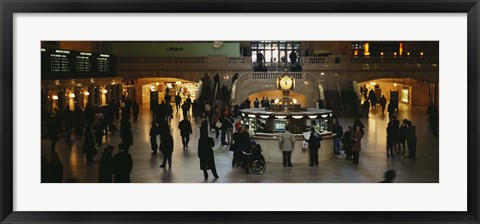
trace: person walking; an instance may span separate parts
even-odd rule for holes
[[[359,154],[361,150],[361,141],[364,135],[360,127],[361,126],[356,126],[352,137],[353,139],[352,153],[353,157],[353,164],[358,165],[359,159]]]
[[[87,161],[87,163],[93,162],[93,158],[97,151],[95,144],[95,142],[92,129],[90,124],[87,124],[86,128],[84,130],[84,137],[82,149],[82,153],[84,153]]]
[[[130,183],[130,175],[133,165],[133,161],[131,156],[128,151],[129,151],[129,149],[130,145],[122,143],[118,144],[119,151],[112,159],[112,172],[114,176],[114,183]]]
[[[179,122],[178,128],[180,129],[181,138],[182,138],[183,149],[188,149],[188,144],[190,139],[190,135],[193,133],[190,121],[188,119],[184,118],[183,120]]]
[[[399,152],[400,154],[400,149],[402,149],[401,152],[402,155],[405,155],[406,147],[406,138],[408,127],[408,120],[406,119],[405,118],[402,122],[402,124],[399,129],[398,138],[398,144]]]
[[[347,130],[343,135],[342,141],[344,150],[346,156],[346,160],[351,160],[352,158],[352,148],[353,144],[352,133],[352,128],[349,126]]]
[[[218,179],[219,177],[216,170],[214,158],[213,148],[215,144],[213,138],[209,137],[208,134],[208,129],[202,128],[201,129],[200,134],[200,138],[198,142],[198,156],[200,160],[200,169],[203,170],[205,180],[206,179],[208,179],[208,175],[207,170],[211,170],[212,174],[214,175],[215,179]]]
[[[176,96],[175,96],[176,112],[178,115],[178,112],[181,106],[181,98],[178,92]]]
[[[291,154],[294,148],[295,140],[295,138],[292,133],[288,131],[288,125],[285,129],[285,132],[280,135],[279,140],[279,146],[283,153],[283,167],[287,167],[285,166],[291,167],[293,166],[291,162]]]
[[[310,157],[310,161],[309,166],[318,166],[318,151],[320,147],[321,147],[320,142],[322,139],[321,135],[317,132],[316,133],[315,128],[312,127],[310,130],[311,130],[311,133],[308,142]]]
[[[155,121],[152,121],[150,130],[149,135],[150,135],[151,151],[152,151],[151,154],[156,156],[158,147],[157,140],[157,135],[159,135],[159,129]]]
[[[172,160],[172,156],[174,145],[173,138],[171,135],[170,131],[168,131],[161,135],[160,150],[163,154],[163,161],[161,165],[159,166],[163,168],[166,167],[168,161],[168,166],[171,167]]]
[[[343,136],[343,128],[339,123],[338,119],[334,117],[333,122],[333,133],[337,135],[334,136],[334,154],[336,155],[340,155],[341,141],[341,140]]]
[[[381,97],[379,102],[381,106],[382,111],[382,115],[383,115],[385,110],[386,104],[386,99],[384,95],[381,96],[383,97]]]
[[[54,118],[49,117],[46,124],[47,126],[47,133],[48,137],[51,141],[51,153],[57,152],[56,151],[56,144],[59,140],[57,128],[57,125]]]
[[[133,114],[134,120],[134,122],[137,122],[139,113],[139,106],[137,102],[135,101],[137,100],[133,100],[132,107]]]

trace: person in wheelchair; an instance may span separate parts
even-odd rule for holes
[[[266,167],[265,165],[265,161],[264,157],[261,152],[262,152],[261,146],[254,141],[253,140],[251,146],[252,147],[247,150],[242,151],[243,157],[242,168],[244,168],[247,174],[251,171],[256,174],[260,174],[264,172]]]

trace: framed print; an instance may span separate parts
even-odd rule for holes
[[[234,222],[239,223],[345,223],[378,222],[418,223],[423,222],[478,223],[478,19],[479,1],[387,1],[295,2],[273,1],[250,2],[186,1],[181,2],[155,1],[140,2],[128,1],[55,2],[53,1],[2,1],[1,120],[1,223],[79,222],[92,223],[114,222],[183,223]]]

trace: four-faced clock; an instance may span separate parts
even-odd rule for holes
[[[279,83],[279,88],[283,90],[288,90],[292,89],[293,85],[293,78],[288,76],[284,76],[280,78]]]

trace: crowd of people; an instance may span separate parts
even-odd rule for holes
[[[51,141],[50,159],[42,158],[42,182],[53,183],[63,182],[63,166],[56,151],[56,144],[59,140],[59,134],[63,132],[67,150],[72,148],[72,135],[81,140],[81,149],[87,163],[93,162],[97,152],[103,150],[99,163],[98,182],[103,183],[128,183],[133,166],[133,161],[129,151],[134,142],[130,119],[133,112],[133,122],[137,122],[139,113],[139,106],[135,100],[125,98],[120,101],[112,99],[106,107],[93,106],[87,104],[83,110],[77,104],[72,112],[68,106],[62,111],[58,110],[52,115],[45,111],[42,114],[42,125],[46,126],[47,136]],[[235,108],[231,108],[224,97],[216,98],[209,97],[209,93],[217,91],[210,88],[209,81],[204,80],[201,97],[192,101],[189,96],[183,101],[178,93],[173,97],[167,97],[159,104],[152,108],[150,134],[151,155],[157,155],[161,151],[163,158],[160,168],[172,167],[172,156],[174,148],[174,141],[172,135],[172,119],[174,115],[173,103],[178,115],[181,109],[182,118],[177,127],[180,133],[183,149],[189,150],[190,136],[196,131],[190,120],[192,119],[199,125],[198,154],[200,162],[200,168],[203,172],[205,179],[209,179],[207,171],[210,169],[215,179],[220,178],[216,169],[213,148],[216,142],[208,134],[213,131],[216,139],[220,138],[221,145],[228,146],[233,153],[232,167],[240,167],[249,173],[247,165],[252,154],[261,154],[261,146],[252,140],[247,128],[241,125],[239,120],[235,121]],[[416,158],[416,128],[411,121],[405,119],[400,123],[388,105],[389,121],[386,128],[387,136],[386,151],[389,158],[400,154],[409,158]],[[333,153],[339,155],[344,151],[346,160],[352,160],[353,165],[358,165],[362,148],[362,140],[365,134],[365,126],[358,117],[345,131],[335,116],[332,123],[333,141]],[[279,136],[278,144],[282,154],[284,167],[293,167],[292,160],[292,152],[295,147],[295,138],[286,126],[286,131]],[[319,166],[318,152],[321,147],[322,136],[315,129],[311,128],[309,138],[305,139],[309,154],[309,166]],[[438,125],[438,111],[433,104],[426,110],[429,117],[432,132],[436,133]],[[108,142],[109,134],[113,135],[119,130],[121,142],[118,146],[118,152],[114,156],[115,147]],[[255,99],[253,106],[257,108],[270,106],[271,100],[263,96],[261,100]],[[365,102],[371,102],[366,110],[376,108],[377,101],[372,89]],[[378,100],[384,113],[386,101],[383,96]],[[120,130],[115,125],[114,119],[120,119]],[[225,89],[223,84],[221,96],[229,95]],[[250,107],[250,102],[248,98],[243,106]],[[218,79],[215,78],[214,86],[219,87]],[[408,146],[408,155],[405,154]]]

